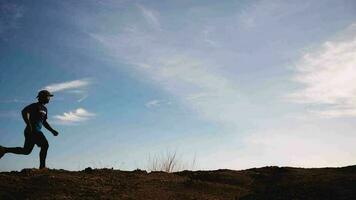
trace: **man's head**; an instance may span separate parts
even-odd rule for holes
[[[41,90],[41,92],[40,90],[37,96],[39,102],[45,104],[47,104],[49,101],[51,96],[52,97],[53,97],[53,93],[52,95],[49,91],[45,90]]]

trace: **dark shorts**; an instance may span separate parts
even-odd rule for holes
[[[40,131],[35,131],[31,132],[26,128],[24,131],[25,141],[25,145],[24,143],[25,148],[30,148],[32,149],[35,144],[39,147],[48,147],[48,142],[46,138],[42,132]]]

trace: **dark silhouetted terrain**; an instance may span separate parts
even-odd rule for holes
[[[320,168],[310,169],[283,167],[271,167],[257,168],[239,171],[229,170],[203,171],[186,171],[174,173],[154,172],[149,173],[140,170],[130,171],[125,171],[106,169],[88,169],[77,172],[58,170],[41,171],[29,169],[25,169],[20,172],[0,172],[0,199],[99,199],[146,200],[155,199],[159,200],[172,199],[182,200],[205,199],[213,200],[224,199],[233,200],[237,199],[244,200],[336,200],[341,199],[356,200],[356,165],[342,168]]]

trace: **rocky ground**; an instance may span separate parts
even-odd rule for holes
[[[20,172],[0,172],[0,199],[82,199],[92,199],[148,200],[152,199],[161,200],[169,199],[184,200],[204,199],[209,200],[217,200],[221,199],[232,200],[334,200],[342,199],[356,200],[356,165],[342,168],[324,168],[312,169],[281,167],[271,167],[257,168],[239,171],[229,170],[203,171],[186,171],[174,173],[154,172],[149,173],[140,170],[130,171],[124,171],[108,169],[88,169],[76,172],[61,170],[52,170],[42,171],[31,169],[25,169]]]

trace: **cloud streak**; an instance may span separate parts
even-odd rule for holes
[[[92,80],[90,79],[78,79],[80,80],[66,81],[68,82],[57,83],[51,84],[42,88],[48,90],[52,92],[62,92],[62,91],[77,95],[79,97],[78,98],[77,102],[81,102],[87,98],[89,96],[87,91],[87,87],[91,84],[92,84]]]
[[[172,102],[165,100],[161,100],[156,99],[149,101],[144,105],[148,108],[159,107],[159,106],[166,105],[170,105],[171,103]]]
[[[347,37],[336,41],[327,41],[319,49],[314,52],[310,52],[305,54],[300,62],[296,66],[296,73],[294,80],[302,85],[302,89],[296,91],[288,96],[288,98],[295,102],[308,104],[316,106],[322,106],[322,108],[310,111],[324,117],[356,117],[356,34],[356,24],[353,24],[348,30],[350,33]]]
[[[57,121],[58,123],[63,124],[72,125],[70,124],[75,124],[77,123],[86,121],[96,116],[97,115],[88,111],[83,108],[79,108],[73,111],[65,112],[61,115],[55,115],[54,117]]]
[[[47,90],[48,90],[52,92],[57,92],[67,90],[78,89],[82,89],[89,85],[91,83],[89,79],[80,79],[82,80],[77,80],[65,82],[52,84],[45,87],[43,88]]]
[[[158,13],[153,10],[149,9],[143,6],[144,5],[137,4],[137,6],[141,12],[148,24],[149,24],[155,28],[159,29],[160,27],[160,23],[158,17],[156,16],[157,14]]]

